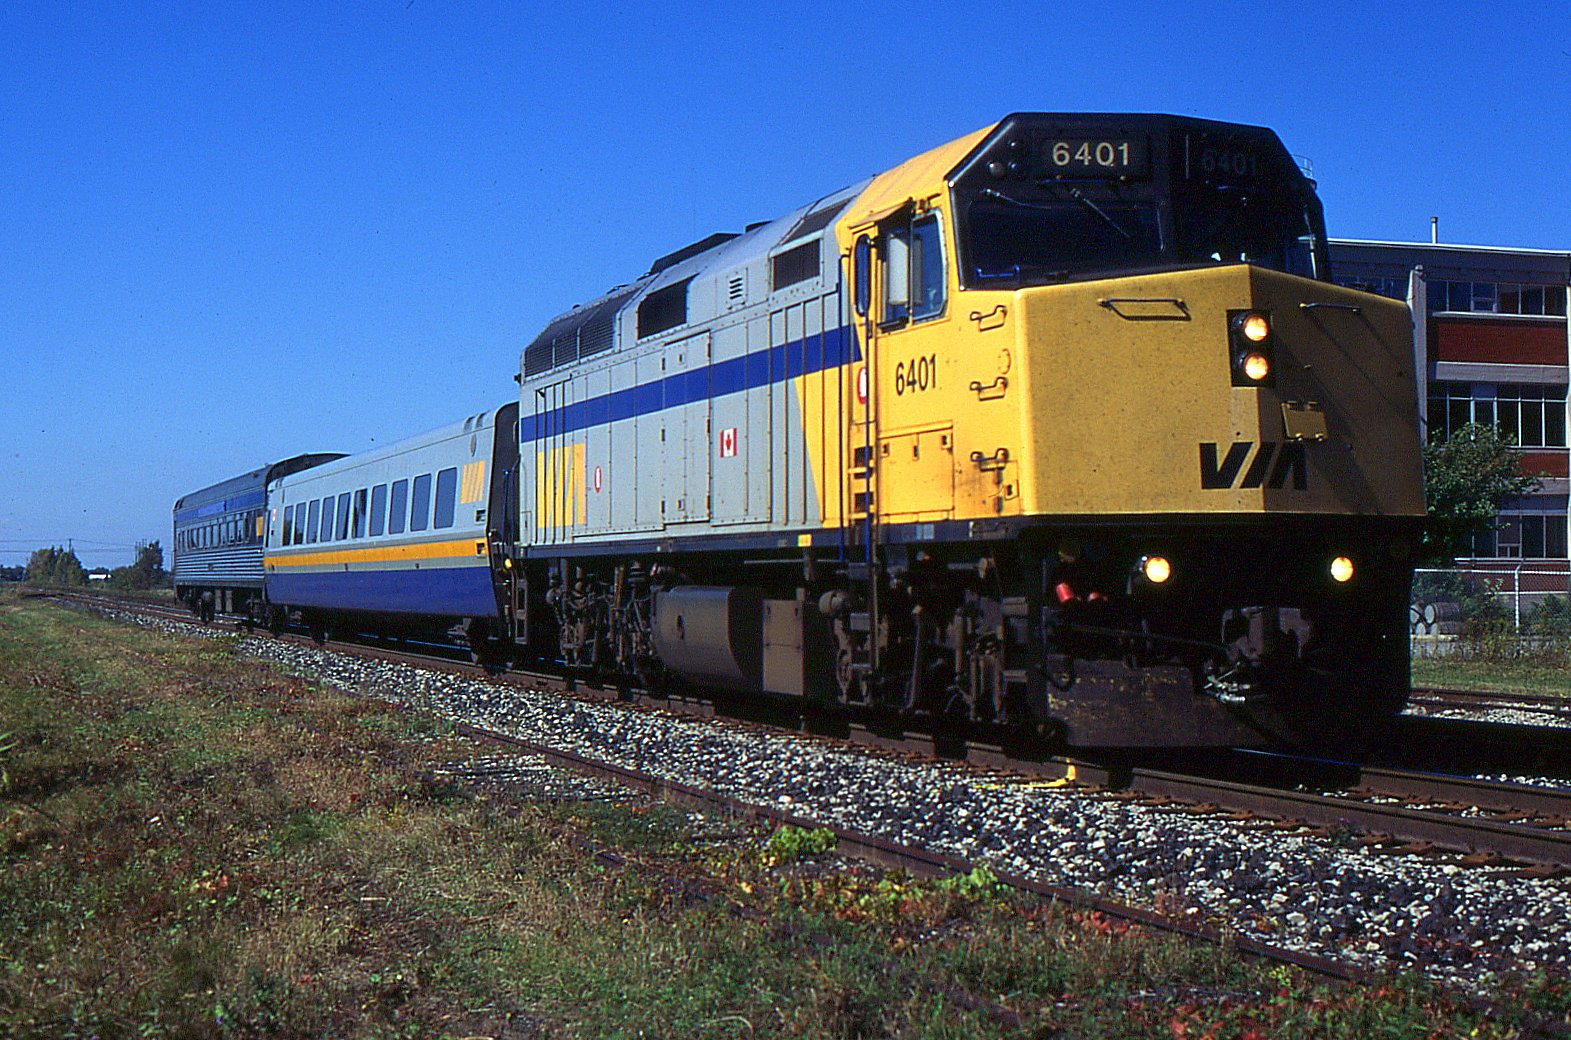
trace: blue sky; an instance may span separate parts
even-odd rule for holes
[[[72,539],[87,565],[123,565],[137,540],[169,539],[169,506],[180,494],[299,451],[362,449],[447,422],[510,397],[520,348],[555,313],[645,270],[650,260],[715,230],[740,230],[1018,110],[1162,111],[1269,125],[1315,166],[1333,236],[1422,240],[1438,214],[1442,240],[1571,250],[1571,50],[1564,2],[1495,7],[1459,3],[689,4],[444,4],[428,0],[349,4],[3,2],[0,28],[0,563],[24,563],[28,549]]]

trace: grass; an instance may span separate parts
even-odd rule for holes
[[[946,882],[924,882],[840,863],[820,832],[714,838],[683,812],[640,803],[555,802],[523,790],[454,785],[440,767],[495,750],[477,748],[434,719],[335,694],[237,658],[228,640],[180,640],[0,594],[0,907],[0,1035],[26,1037],[986,1037],[1515,1036],[1422,984],[1396,979],[1383,989],[1323,987],[1287,969],[1272,968],[1005,892],[985,870]],[[1025,1023],[1012,1031],[986,1012],[956,1006],[944,986],[1004,1005]],[[1558,980],[1534,979],[1530,1004],[1565,1008]],[[592,854],[609,846],[632,865],[623,869]]]
[[[1532,655],[1516,659],[1482,659],[1459,655],[1455,657],[1415,658],[1412,663],[1412,680],[1415,687],[1547,694],[1571,698],[1571,672],[1561,660],[1541,660]]]

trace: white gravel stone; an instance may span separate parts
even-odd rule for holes
[[[1053,884],[1074,886],[1141,905],[1179,906],[1232,925],[1241,935],[1374,967],[1418,967],[1434,978],[1486,991],[1501,977],[1532,970],[1564,971],[1571,963],[1571,884],[1565,879],[1532,879],[1503,868],[1470,868],[1408,856],[1387,856],[1328,840],[1036,784],[1015,783],[959,765],[893,760],[786,734],[775,735],[723,722],[679,719],[657,712],[572,701],[553,695],[259,638],[241,638],[239,650],[345,691],[399,702],[566,750],[765,804],[789,805],[796,814],[985,862]],[[213,635],[199,626],[145,620],[140,623],[186,634]]]

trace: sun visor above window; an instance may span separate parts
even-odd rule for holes
[[[919,198],[926,198],[944,191],[948,174],[994,130],[995,126],[989,126],[915,157],[875,178],[847,211],[846,222],[851,229],[859,229],[888,217]]]

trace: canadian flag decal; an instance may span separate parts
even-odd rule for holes
[[[719,455],[723,458],[737,457],[738,453],[738,430],[734,427],[720,430]]]

